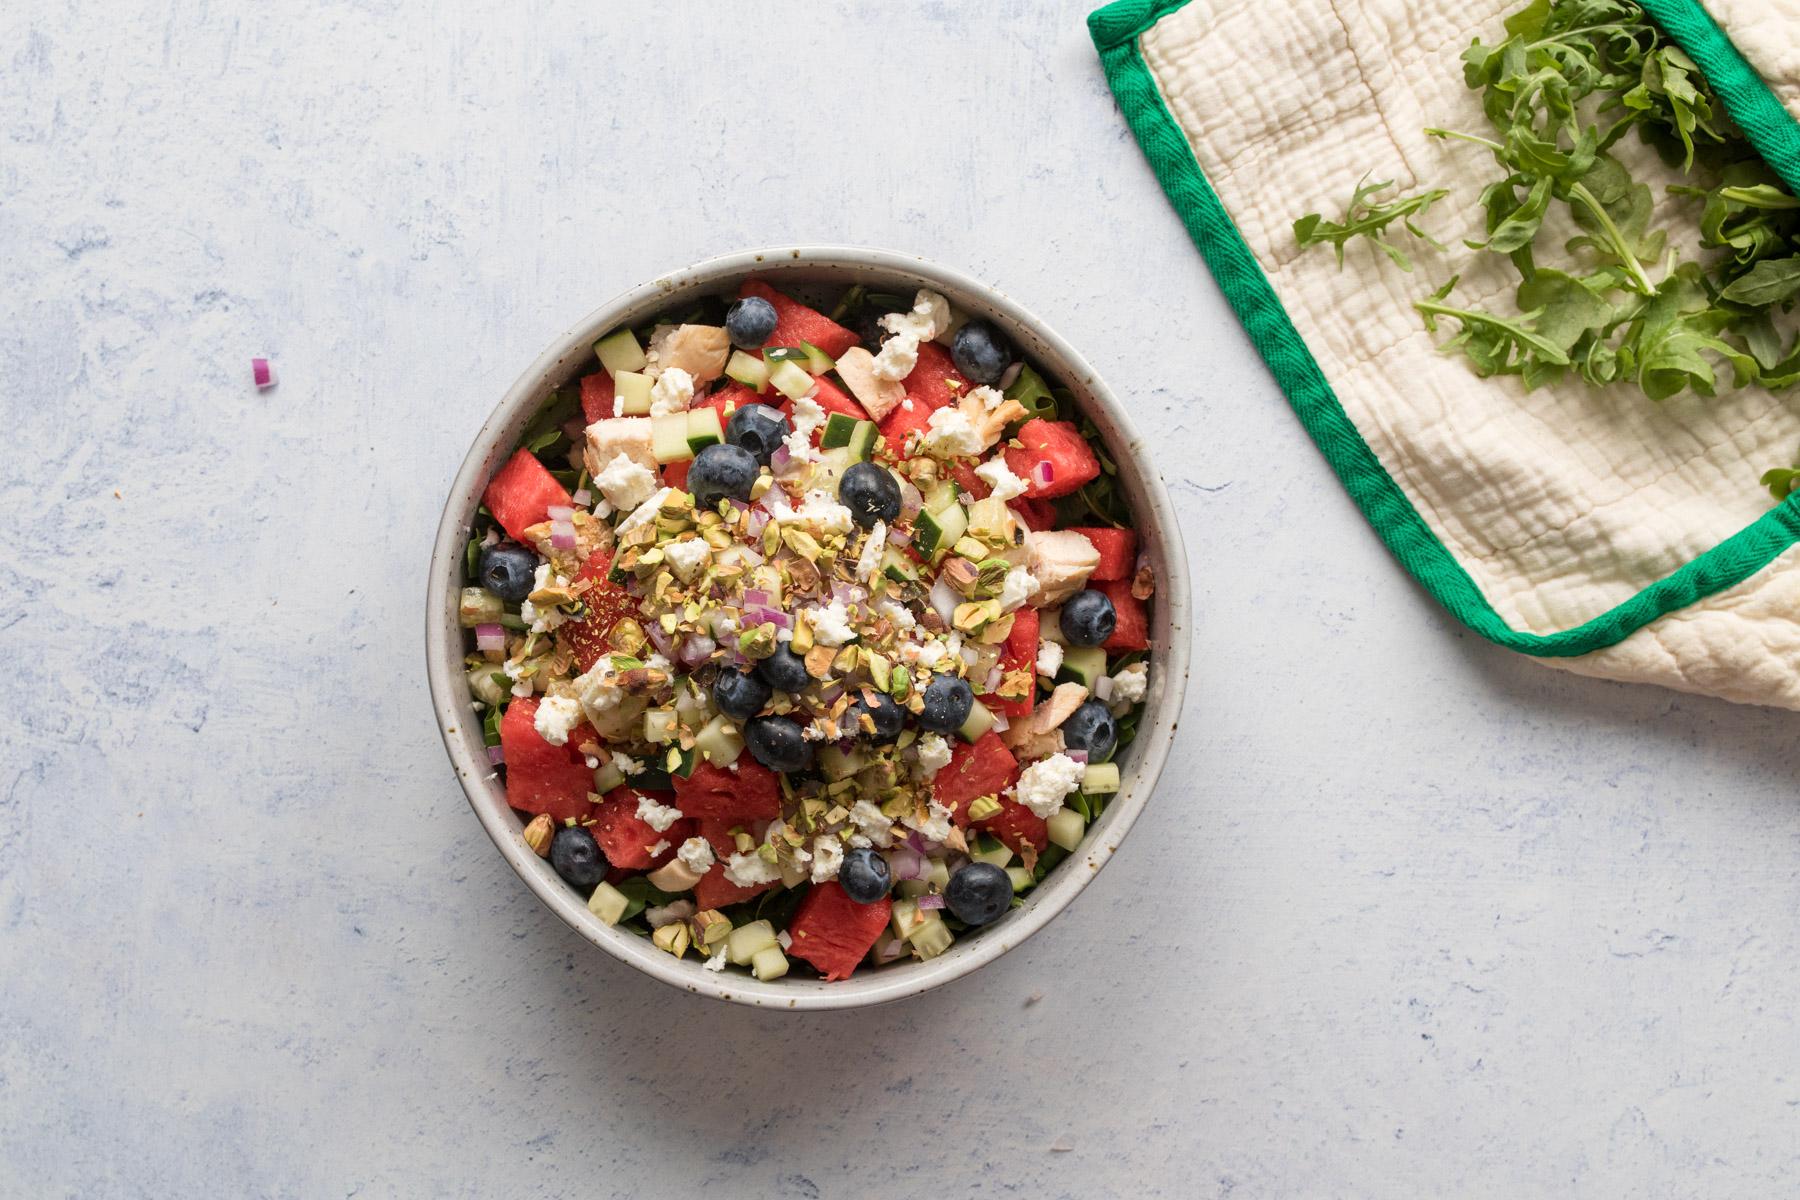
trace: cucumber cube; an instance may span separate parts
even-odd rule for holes
[[[659,744],[673,741],[676,735],[678,717],[674,711],[666,709],[655,709],[644,713],[644,739],[649,742]]]
[[[828,781],[834,782],[849,778],[868,765],[868,756],[860,750],[854,749],[846,751],[834,745],[820,747],[818,758],[820,770]]]
[[[722,443],[725,438],[718,411],[709,407],[691,410],[687,414],[687,443],[693,454],[697,455],[699,451],[707,446]]]
[[[849,445],[852,430],[859,423],[857,419],[842,413],[834,412],[828,415],[820,440],[820,447],[825,450]]]
[[[884,549],[881,565],[883,573],[891,580],[904,583],[917,581],[918,569],[912,560],[895,548],[890,546]]]
[[[763,359],[749,355],[740,350],[732,353],[726,364],[725,373],[729,378],[750,388],[760,394],[765,391],[769,380],[769,366]]]
[[[1004,868],[1010,864],[1014,857],[1014,852],[1008,847],[997,839],[984,835],[978,839],[975,851],[971,856],[972,860]]]
[[[1081,814],[1065,806],[1046,820],[1049,841],[1071,852],[1077,849],[1085,833],[1086,822]]]
[[[722,767],[736,761],[744,748],[744,740],[736,725],[723,715],[717,715],[695,735],[694,749],[705,757],[707,761]]]
[[[588,908],[604,923],[609,926],[617,925],[624,915],[630,904],[629,899],[609,883],[603,882],[597,885],[588,902]]]
[[[801,347],[805,357],[805,364],[810,373],[814,375],[819,375],[831,370],[835,367],[835,360],[818,347],[803,341]]]
[[[651,418],[652,428],[653,455],[658,463],[666,463],[691,459],[695,453],[688,440],[689,426],[689,413],[681,412]]]
[[[954,481],[944,479],[934,486],[931,491],[924,495],[923,511],[935,513],[946,509],[960,497],[960,489]]]
[[[767,920],[758,920],[733,930],[727,939],[727,953],[729,961],[737,965],[749,965],[755,955],[763,950],[777,946],[777,939],[771,923]]]
[[[761,981],[770,981],[781,977],[788,973],[790,963],[777,945],[771,945],[759,951],[751,958],[750,965],[756,978]]]
[[[973,701],[968,717],[958,731],[958,735],[966,742],[973,743],[977,741],[994,727],[995,721],[993,713],[978,699]]]
[[[603,795],[626,783],[626,775],[614,762],[609,761],[594,771],[594,791],[598,794]]]
[[[1110,763],[1090,764],[1086,768],[1082,785],[1080,791],[1090,795],[1100,795],[1116,793],[1120,789],[1121,779],[1118,764]]]
[[[1021,867],[1007,867],[1006,871],[1015,894],[1022,892],[1034,886],[1035,880],[1033,873]]]
[[[1076,682],[1092,690],[1099,677],[1106,673],[1106,653],[1102,647],[1071,647],[1065,650],[1063,661],[1056,677],[1057,682]]]
[[[803,367],[792,361],[782,362],[771,370],[768,381],[780,392],[791,399],[800,399],[814,390],[813,378]]]
[[[622,329],[597,341],[594,347],[595,354],[608,373],[616,377],[622,371],[639,372],[647,363],[647,358],[630,329]]]
[[[914,543],[919,552],[935,559],[943,554],[963,536],[967,528],[966,511],[959,505],[953,503],[940,511],[921,511],[916,518]]]
[[[944,953],[954,941],[954,936],[945,923],[934,915],[916,930],[910,941],[911,946],[921,959],[928,960]]]
[[[620,412],[624,415],[644,416],[650,412],[653,381],[645,374],[626,370],[614,374],[615,394],[620,403]]]

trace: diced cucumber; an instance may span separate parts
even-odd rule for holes
[[[620,403],[620,412],[624,415],[644,416],[650,413],[653,382],[649,376],[636,371],[621,371],[614,375],[615,395]]]
[[[918,914],[916,899],[908,898],[894,903],[891,908],[890,916],[891,928],[896,938],[907,941],[915,928],[915,920]]]
[[[461,589],[458,612],[460,626],[470,628],[483,624],[498,623],[505,612],[505,603],[499,596],[480,587],[470,587]]]
[[[820,445],[822,449],[844,448],[853,461],[867,461],[872,454],[879,435],[879,427],[873,422],[857,419],[841,413],[832,413],[828,417],[821,434]]]
[[[929,868],[924,881],[941,892],[947,885],[949,880],[949,872],[947,862],[942,859],[931,859],[929,863]]]
[[[644,739],[649,742],[658,744],[670,742],[675,739],[678,717],[674,711],[666,709],[653,709],[644,714]]]
[[[736,761],[744,748],[744,740],[736,724],[722,714],[716,716],[695,735],[694,748],[710,762],[720,766],[724,766]]]
[[[791,361],[786,361],[774,366],[770,372],[769,383],[789,399],[799,399],[809,394],[815,387],[812,376],[799,364]]]
[[[897,887],[898,894],[905,898],[914,900],[930,891],[929,883],[922,879],[908,879],[900,882]]]
[[[834,745],[820,747],[818,754],[819,767],[827,780],[833,782],[849,778],[868,765],[868,755],[859,749],[845,751]]]
[[[788,973],[789,961],[776,944],[757,951],[749,963],[756,978],[761,981],[770,981],[781,977]]]
[[[603,881],[596,886],[588,901],[588,908],[605,924],[609,926],[617,925],[630,905],[630,900],[615,887]]]
[[[671,775],[685,779],[691,776],[700,761],[699,752],[694,748],[683,749],[672,746],[665,754],[664,765]]]
[[[942,480],[923,496],[923,511],[935,513],[943,510],[955,503],[960,495],[960,489],[954,481]]]
[[[765,391],[769,380],[769,366],[763,359],[749,355],[740,350],[734,350],[726,364],[725,373],[729,378],[750,388],[760,394]]]
[[[819,462],[813,464],[808,483],[809,490],[819,490],[833,496],[837,495],[838,483],[853,461],[847,449],[841,447],[822,451]]]
[[[978,699],[973,701],[968,717],[958,731],[958,735],[966,742],[974,743],[994,727],[995,721],[993,713]]]
[[[1085,833],[1086,825],[1085,818],[1079,813],[1065,806],[1047,819],[1046,823],[1049,841],[1067,850],[1073,851],[1078,847]]]
[[[1063,661],[1056,676],[1056,682],[1076,682],[1092,690],[1099,677],[1106,674],[1106,654],[1103,647],[1089,646],[1085,647],[1070,647],[1065,650]]]
[[[1006,871],[1015,894],[1025,891],[1034,885],[1035,879],[1032,872],[1021,867],[1007,867]]]
[[[501,681],[506,678],[493,663],[483,663],[468,670],[466,677],[472,697],[491,707],[502,705],[511,684],[509,680],[503,685]]]
[[[772,347],[764,349],[761,355],[771,368],[785,362],[793,362],[804,365],[808,360],[805,351],[797,347]]]
[[[927,960],[937,957],[949,949],[954,940],[954,936],[942,920],[934,916],[917,929],[909,942],[921,959]]]
[[[594,352],[607,372],[616,377],[620,371],[639,372],[647,363],[647,357],[630,329],[622,329],[597,341],[594,346]]]
[[[943,554],[963,536],[967,528],[966,511],[960,505],[952,504],[940,512],[921,511],[916,518],[914,545],[921,553],[935,559]]]
[[[1011,536],[1015,523],[1004,501],[989,497],[975,502],[968,506],[968,535],[990,541],[1011,541]]]
[[[831,370],[835,367],[835,360],[818,347],[810,343],[802,341],[801,348],[805,357],[807,368],[813,376],[819,375]]]
[[[915,582],[918,578],[918,569],[914,561],[894,547],[890,546],[884,549],[881,565],[883,572],[888,578],[897,582]]]
[[[594,791],[602,796],[626,783],[626,775],[613,761],[609,761],[594,771]]]
[[[696,457],[700,450],[710,445],[721,444],[724,440],[724,434],[718,411],[709,407],[689,410],[685,415],[687,419],[687,445]]]
[[[850,439],[845,447],[855,461],[869,461],[873,455],[880,436],[879,427],[872,421],[857,420],[851,432]]]
[[[1014,859],[1014,852],[1002,842],[987,835],[983,835],[978,838],[975,851],[971,856],[973,861],[982,862],[1004,868]]]
[[[831,412],[828,416],[820,436],[820,449],[828,449],[846,446],[849,442],[851,431],[857,423],[857,419],[846,414],[835,412]]]
[[[749,965],[756,954],[766,949],[777,946],[776,934],[769,920],[758,920],[733,930],[727,939],[727,954],[729,961],[737,965]]]
[[[653,455],[659,464],[688,460],[694,456],[694,451],[688,441],[689,414],[684,412],[652,417],[652,444]]]
[[[1117,763],[1089,764],[1085,769],[1081,792],[1091,795],[1111,794],[1118,792],[1122,783]]]

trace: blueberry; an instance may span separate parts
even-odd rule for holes
[[[767,682],[753,673],[725,667],[720,673],[713,686],[713,698],[719,710],[727,716],[740,721],[754,717],[770,699],[773,690]]]
[[[1116,611],[1110,598],[1104,592],[1088,589],[1079,592],[1066,601],[1061,611],[1060,628],[1069,643],[1079,646],[1099,646],[1112,636],[1116,626]]]
[[[1005,870],[990,863],[972,861],[952,875],[944,891],[946,905],[957,918],[970,925],[984,925],[991,922],[1009,909],[1013,894],[1011,882]]]
[[[876,307],[863,307],[849,325],[858,336],[860,344],[873,354],[878,354],[887,335],[886,331],[880,323],[883,313]]]
[[[902,500],[899,484],[887,469],[874,463],[860,462],[850,466],[840,479],[838,489],[839,500],[849,509],[855,523],[866,529],[871,528],[879,521],[893,521],[900,515]]]
[[[869,848],[856,848],[845,852],[838,874],[838,882],[848,896],[858,904],[869,904],[881,899],[890,889],[892,880],[889,865],[879,853]]]
[[[803,738],[801,726],[790,718],[782,716],[755,717],[746,723],[744,732],[747,746],[755,759],[769,770],[786,773],[805,770],[813,764],[813,745]]]
[[[725,325],[730,341],[740,349],[753,350],[762,348],[773,334],[779,321],[779,316],[773,304],[761,297],[751,296],[736,301],[727,312]]]
[[[812,682],[802,658],[794,653],[786,643],[780,643],[774,653],[757,664],[756,673],[761,679],[773,688],[784,692],[795,693],[802,691]]]
[[[1065,721],[1061,727],[1066,747],[1072,750],[1085,750],[1091,762],[1103,759],[1114,749],[1117,739],[1117,725],[1111,713],[1104,704],[1096,700],[1089,700],[1081,705]]]
[[[592,833],[586,827],[562,827],[555,832],[551,845],[550,861],[557,873],[572,886],[579,889],[589,889],[599,884],[609,868]]]
[[[533,589],[535,571],[539,563],[538,556],[531,550],[516,542],[504,540],[482,550],[479,563],[479,579],[482,586],[505,601],[517,603],[524,600]]]
[[[974,694],[970,685],[963,679],[949,675],[935,675],[923,692],[923,707],[918,716],[918,724],[929,732],[946,733],[959,729],[967,719],[974,703]]]
[[[693,461],[687,480],[687,490],[694,494],[696,506],[702,511],[712,509],[724,498],[747,503],[753,485],[759,474],[759,464],[755,455],[742,447],[726,444],[713,444],[702,449]]]
[[[757,403],[748,403],[734,412],[726,427],[727,442],[751,453],[761,465],[767,465],[774,451],[791,432],[789,422],[773,406]]]
[[[976,384],[991,385],[999,380],[1010,363],[1012,351],[1006,339],[991,323],[981,320],[971,320],[958,329],[952,341],[952,357],[958,370]]]
[[[846,711],[845,721],[841,726],[852,736],[869,738],[877,744],[890,744],[897,740],[904,726],[906,710],[887,694],[866,689]],[[868,716],[873,732],[861,720],[864,715]],[[871,696],[874,700],[873,705],[869,701]]]

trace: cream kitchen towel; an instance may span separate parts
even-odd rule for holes
[[[1516,281],[1505,261],[1461,249],[1461,238],[1483,236],[1478,194],[1495,169],[1480,148],[1426,136],[1426,126],[1485,131],[1478,95],[1464,86],[1459,54],[1478,36],[1493,44],[1520,0],[1122,0],[1094,14],[1089,25],[1124,113],[1187,227],[1297,412],[1381,537],[1428,590],[1472,629],[1495,642],[1584,674],[1661,684],[1743,702],[1800,707],[1800,495],[1776,505],[1757,482],[1765,468],[1793,465],[1800,448],[1800,396],[1753,389],[1651,402],[1633,387],[1596,391],[1578,382],[1528,391],[1516,377],[1477,378],[1460,356],[1441,353],[1411,304],[1459,270],[1458,298],[1479,307],[1507,306]],[[1641,0],[1645,9],[1697,63],[1770,166],[1800,195],[1800,0]],[[1341,269],[1328,247],[1298,248],[1292,221],[1309,211],[1334,216],[1363,176],[1396,181],[1395,195],[1437,185],[1452,189],[1426,221],[1448,251],[1412,244],[1416,273],[1402,273],[1371,245],[1350,243]],[[1693,227],[1694,209],[1657,186],[1680,178],[1630,138],[1614,149],[1659,196],[1658,227]]]

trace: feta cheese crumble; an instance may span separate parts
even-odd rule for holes
[[[692,837],[683,842],[677,853],[678,860],[690,870],[699,875],[707,873],[716,861],[714,852],[709,841],[702,837]]]
[[[1143,700],[1147,690],[1148,664],[1140,662],[1124,669],[1112,676],[1111,700],[1115,703],[1135,704]]]
[[[990,498],[1006,502],[1025,493],[1027,484],[1012,471],[1003,457],[996,457],[974,468],[975,474],[991,486]]]
[[[547,696],[540,704],[535,714],[534,723],[537,732],[547,742],[556,746],[566,745],[569,733],[582,717],[582,709],[578,700],[569,696]]]
[[[910,333],[898,333],[887,337],[870,366],[871,373],[879,380],[899,382],[907,378],[916,367],[919,339]]]
[[[913,816],[906,817],[904,823],[909,827],[914,829],[923,837],[930,841],[941,842],[949,837],[953,824],[952,810],[933,799],[929,804],[927,817],[922,822]]]
[[[665,831],[677,821],[681,819],[683,815],[678,808],[661,804],[650,797],[640,796],[636,811],[637,817],[659,833]]]
[[[1065,797],[1079,788],[1086,768],[1061,752],[1027,766],[1011,790],[1013,798],[1040,818],[1049,818],[1061,808]]]
[[[1038,581],[1027,568],[1015,567],[1008,572],[1003,582],[999,601],[1003,611],[1013,611],[1023,606],[1036,591],[1038,587]]]
[[[857,638],[857,631],[850,622],[846,607],[842,602],[834,600],[829,605],[811,610],[809,620],[817,644],[829,647],[840,647]]]
[[[528,624],[532,631],[542,633],[551,631],[562,625],[567,619],[567,614],[554,607],[540,609],[527,599],[521,603],[520,617]],[[533,591],[551,586],[568,587],[567,579],[554,573],[550,564],[546,563],[536,567]]]
[[[657,491],[657,481],[655,473],[620,452],[592,482],[617,510],[635,509]]]
[[[616,532],[621,535],[654,522],[664,501],[677,494],[672,487],[664,487],[639,504],[619,525]]]
[[[865,539],[856,564],[856,576],[866,581],[872,578],[879,567],[887,537],[887,527],[885,522],[878,520]]]
[[[711,549],[705,541],[696,538],[691,540],[668,543],[662,546],[664,558],[678,578],[684,583],[692,581],[711,554]]]
[[[1036,662],[1036,674],[1053,678],[1061,667],[1064,656],[1064,649],[1061,644],[1044,639],[1040,644]]]
[[[866,838],[875,846],[885,847],[891,844],[893,821],[882,812],[880,808],[867,799],[859,799],[850,810],[849,819],[862,836]]]
[[[747,854],[733,854],[727,861],[724,872],[726,880],[739,887],[754,887],[777,881],[781,874],[775,864],[764,859],[758,853]]]
[[[918,750],[920,773],[927,778],[933,777],[951,761],[952,751],[946,739],[941,735],[934,733],[927,733],[918,741]]]
[[[966,415],[958,408],[947,406],[936,410],[931,415],[919,445],[919,452],[937,457],[968,456],[978,454],[984,449],[980,435]]]
[[[842,843],[835,835],[821,835],[814,840],[813,846],[810,878],[813,883],[822,883],[837,877],[843,860],[844,853]]]
[[[627,776],[642,773],[645,768],[642,762],[620,752],[614,751],[611,755],[611,763]]]
[[[652,387],[650,416],[663,416],[687,411],[695,395],[694,378],[685,370],[678,367],[668,367],[660,373]]]

